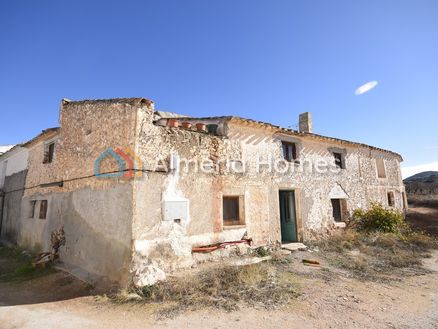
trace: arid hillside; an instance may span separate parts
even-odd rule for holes
[[[426,171],[428,172],[423,172],[410,177],[404,180],[406,188],[407,196],[410,203],[416,203],[421,202],[434,201],[438,202],[438,171]]]

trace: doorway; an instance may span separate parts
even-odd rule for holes
[[[282,242],[298,242],[297,232],[296,209],[295,195],[295,191],[291,190],[286,191],[279,191],[280,218],[281,224],[281,236]]]

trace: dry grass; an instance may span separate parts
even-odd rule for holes
[[[438,248],[437,241],[421,233],[413,232],[407,224],[400,222],[392,234],[369,230],[360,232],[352,229],[345,230],[317,243],[320,251],[317,256],[324,258],[331,266],[323,266],[320,270],[312,271],[302,270],[305,266],[293,256],[286,256],[281,252],[260,247],[254,251],[254,256],[264,257],[268,254],[272,257],[272,261],[244,266],[229,266],[204,269],[203,271],[184,277],[172,278],[152,286],[122,292],[112,300],[121,303],[147,303],[150,307],[159,309],[158,313],[162,316],[172,316],[188,309],[192,310],[207,307],[219,308],[229,311],[235,310],[242,306],[273,308],[287,304],[290,300],[298,295],[298,277],[318,277],[330,281],[333,277],[333,271],[339,273],[339,268],[348,275],[361,279],[376,280],[390,280],[399,279],[402,275],[427,273],[422,267],[421,259],[428,256],[429,249]]]
[[[381,232],[364,233],[353,230],[345,230],[347,231],[337,233],[329,238],[318,243],[322,255],[328,260],[330,264],[348,271],[353,275],[365,279],[388,279],[388,276],[408,272],[419,274],[426,272],[422,267],[421,258],[430,257],[429,250],[438,248],[437,240],[423,234],[411,231],[404,234],[381,233]]]
[[[114,301],[123,302],[160,303],[167,306],[160,311],[160,315],[172,316],[186,309],[197,309],[205,307],[214,307],[230,311],[238,309],[241,305],[258,306],[266,308],[274,308],[285,304],[292,298],[298,297],[296,280],[292,273],[282,270],[273,263],[267,262],[243,266],[230,266],[205,270],[196,275],[180,278],[171,278],[155,285],[119,294]]]

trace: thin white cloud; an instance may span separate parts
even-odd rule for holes
[[[370,81],[362,85],[355,90],[355,95],[360,95],[365,93],[376,87],[378,83],[378,81]]]
[[[13,147],[15,145],[0,145],[0,154],[1,154],[7,151]]]
[[[428,171],[438,171],[438,161],[433,163],[426,164],[414,166],[404,167],[401,168],[402,174],[403,179],[407,178],[421,172]]]

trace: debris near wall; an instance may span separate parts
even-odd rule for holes
[[[51,232],[51,251],[49,252],[40,253],[32,264],[35,267],[45,267],[48,263],[52,263],[59,258],[59,250],[61,246],[65,245],[65,237],[64,226],[62,225],[59,229]]]
[[[252,239],[248,238],[250,239],[244,239],[236,241],[219,243],[211,245],[199,247],[193,247],[192,250],[193,253],[198,252],[211,252],[216,250],[225,248],[228,246],[234,246],[240,244],[246,244],[251,245],[252,241]]]

